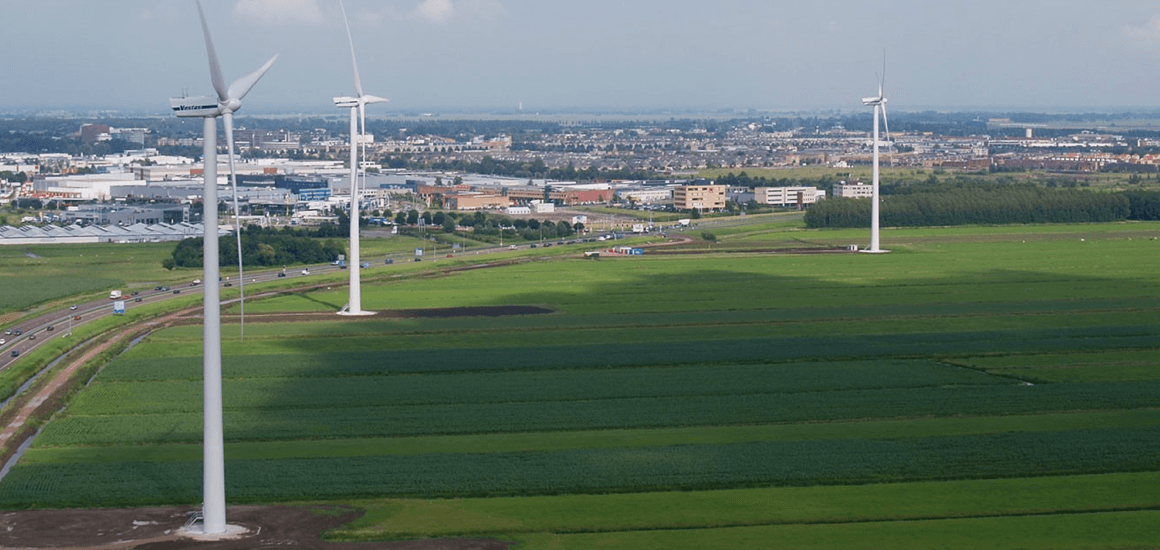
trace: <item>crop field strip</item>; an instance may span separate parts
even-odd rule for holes
[[[549,452],[459,453],[343,458],[248,460],[230,460],[228,487],[235,501],[246,502],[309,498],[320,499],[382,496],[424,498],[702,490],[741,487],[832,485],[1146,471],[1155,470],[1155,457],[1160,451],[1160,426],[879,440],[853,439],[632,448],[584,449]],[[172,504],[195,501],[200,490],[199,461],[44,464],[30,464],[10,473],[0,503],[6,507],[53,505],[121,506],[129,503]]]
[[[278,324],[247,323],[247,342],[239,345],[226,328],[225,385],[228,495],[236,503],[367,499],[368,517],[333,536],[343,540],[438,536],[514,535],[529,545],[644,547],[744,546],[783,533],[805,540],[824,525],[853,533],[909,533],[928,543],[937,526],[957,533],[999,524],[1070,533],[1122,528],[1110,539],[1137,543],[1160,506],[1156,493],[1135,489],[1154,485],[1160,475],[1160,329],[1154,321],[1160,302],[1152,256],[1124,256],[1139,244],[1109,240],[1083,250],[1050,236],[1038,249],[1005,243],[936,243],[884,257],[773,258],[748,255],[728,262],[649,257],[642,261],[534,263],[368,287],[367,308],[520,303],[550,306],[557,314],[508,318],[400,319]],[[0,487],[0,507],[186,504],[200,499],[200,328],[187,325],[160,331],[114,362],[53,421]],[[752,505],[766,498],[788,503],[798,495],[818,495],[817,509]],[[984,268],[988,249],[1020,258],[1004,271]],[[739,509],[705,503],[718,496],[751,504]],[[266,302],[273,310],[300,299],[291,295]],[[914,230],[914,236],[937,236],[937,230]]]
[[[514,316],[497,318],[484,325],[472,318],[366,320],[355,323],[344,323],[308,321],[278,324],[255,324],[247,329],[247,339],[254,340],[309,336],[328,337],[404,334],[408,336],[429,334],[506,332],[514,329],[544,331],[561,330],[571,331],[594,327],[623,329],[761,325],[815,322],[868,321],[986,317],[1093,314],[1153,314],[1160,310],[1160,298],[1148,296],[1130,299],[1046,300],[1010,302],[930,303],[925,304],[792,308],[751,307],[743,310],[689,311],[675,317],[670,313],[622,313],[611,315],[572,315]],[[200,327],[188,325],[167,329],[153,336],[153,341],[183,342],[200,340]]]
[[[551,451],[598,448],[660,447],[683,444],[717,444],[834,439],[902,439],[954,435],[971,435],[1068,430],[1087,430],[1111,427],[1146,427],[1160,425],[1160,410],[1140,410],[1054,413],[994,416],[964,416],[912,419],[866,420],[785,424],[543,432],[491,433],[464,435],[265,441],[227,443],[228,455],[233,459],[267,459],[386,456],[457,452],[468,448],[474,453],[529,451]],[[176,444],[151,444],[147,450],[140,445],[102,445],[98,454],[88,447],[35,447],[26,454],[25,463],[50,463],[138,461],[145,451],[151,461],[193,461],[201,457],[200,443]]]

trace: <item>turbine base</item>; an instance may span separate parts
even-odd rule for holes
[[[357,312],[352,312],[348,310],[344,310],[337,312],[338,315],[349,316],[369,316],[376,315],[377,312],[361,310]]]
[[[890,250],[882,249],[875,250],[865,249],[861,249],[857,252],[863,253],[874,254],[879,254],[890,253]]]
[[[251,534],[251,529],[242,526],[226,524],[224,532],[218,533],[206,533],[203,531],[204,525],[199,522],[192,525],[179,529],[177,533],[179,536],[199,541],[208,541],[231,540],[243,538]]]

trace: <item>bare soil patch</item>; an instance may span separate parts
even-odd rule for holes
[[[231,506],[227,511],[227,522],[249,528],[249,533],[237,539],[214,541],[196,541],[177,534],[192,510],[185,508],[98,509],[76,510],[36,510],[0,513],[0,549],[116,550],[127,549],[152,550],[202,549],[209,550],[243,550],[291,547],[304,549],[337,550],[507,550],[513,542],[482,539],[438,539],[361,543],[332,543],[321,540],[321,532],[357,519],[363,512],[356,508],[327,506],[290,507]]]

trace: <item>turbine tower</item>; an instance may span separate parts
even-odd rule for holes
[[[217,117],[222,116],[229,150],[231,177],[233,173],[233,147],[232,114],[241,107],[241,101],[276,60],[276,55],[256,71],[226,86],[200,1],[197,6],[205,41],[211,77],[216,96],[170,98],[171,107],[178,117],[203,118],[204,236],[203,278],[205,282],[203,299],[204,316],[203,339],[204,429],[203,512],[202,535],[226,535],[222,398],[219,262],[217,199]]]
[[[351,33],[343,2],[339,0],[350,47],[356,95],[352,97],[347,96],[334,98],[335,105],[340,108],[350,108],[350,173],[351,190],[350,217],[349,301],[345,310],[338,311],[342,315],[373,315],[374,312],[361,310],[361,298],[359,224],[360,213],[358,187],[359,159],[359,148],[362,143],[365,130],[365,105],[388,101],[386,98],[365,94],[363,90]]]
[[[871,240],[869,248],[863,251],[870,253],[881,253],[890,251],[880,249],[880,231],[879,227],[880,209],[879,180],[879,148],[880,144],[879,129],[879,111],[885,125],[887,138],[889,138],[889,129],[886,108],[887,99],[884,95],[885,63],[884,61],[882,75],[879,85],[877,96],[861,99],[864,105],[873,107],[873,159],[872,182],[873,189],[872,196],[871,231]]]

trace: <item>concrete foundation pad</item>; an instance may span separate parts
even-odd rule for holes
[[[224,532],[218,533],[204,533],[202,524],[196,524],[187,528],[180,529],[177,533],[179,536],[199,541],[213,541],[241,539],[252,534],[251,529],[237,525],[231,525],[227,524]]]

